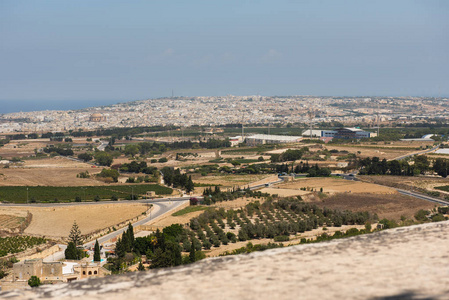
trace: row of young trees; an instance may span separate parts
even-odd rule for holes
[[[331,175],[331,170],[328,168],[323,167],[319,167],[317,163],[311,167],[307,161],[305,163],[301,161],[300,163],[295,166],[292,163],[291,165],[285,164],[276,165],[276,172],[279,173],[293,173],[297,174],[306,173],[308,177],[327,177]]]
[[[70,145],[61,145],[55,146],[51,145],[44,148],[43,149],[44,152],[47,153],[57,153],[58,155],[65,156],[72,156],[74,153]]]
[[[203,190],[203,199],[204,204],[209,205],[218,202],[226,201],[230,201],[242,197],[256,197],[260,198],[269,196],[269,194],[258,191],[253,191],[248,188],[244,189],[239,188],[234,188],[231,190],[225,191],[221,191],[220,186],[215,186],[214,188],[208,187]]]
[[[209,149],[224,148],[232,146],[229,139],[209,139],[205,141],[196,142],[188,141],[178,141],[170,143],[156,142],[147,142],[137,143],[126,145],[124,149],[114,147],[115,141],[116,143],[116,138],[112,137],[111,136],[109,144],[106,150],[112,151],[117,150],[125,154],[133,157],[138,154],[142,155],[146,155],[161,154],[165,152],[170,150],[183,149],[193,149],[204,148]]]
[[[414,163],[412,164],[405,160],[395,160],[387,161],[386,159],[380,160],[378,157],[359,159],[357,163],[360,169],[359,174],[362,175],[387,175],[412,176],[420,174],[424,174],[429,171],[433,171],[443,177],[447,177],[449,169],[449,163],[448,159],[438,158],[434,160],[429,160],[427,156],[423,155],[414,156]]]
[[[362,225],[377,219],[377,216],[373,216],[366,212],[360,212],[340,211],[320,208],[315,205],[305,203],[298,199],[290,198],[277,201],[268,200],[261,204],[258,202],[250,203],[243,209],[238,210],[208,209],[198,217],[190,220],[190,229],[196,233],[196,238],[201,242],[201,246],[205,249],[209,249],[213,246],[218,248],[221,244],[225,245],[231,242],[242,241],[264,238],[273,238],[277,241],[284,241],[288,240],[290,235],[307,231],[323,226],[330,226],[339,227],[343,225]],[[238,234],[233,233],[238,229]]]

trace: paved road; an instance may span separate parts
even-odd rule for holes
[[[449,202],[436,198],[419,193],[409,191],[395,188],[397,191],[402,194],[418,198],[424,200],[432,202],[443,205],[449,205]]]
[[[443,200],[419,193],[401,189],[392,187],[385,185],[381,185],[383,186],[394,189],[400,193],[406,195],[414,197],[423,200],[443,205],[449,205],[449,202]],[[342,178],[348,180],[361,181],[354,174],[341,174]],[[376,183],[380,186],[381,184]]]
[[[101,144],[96,148],[100,151],[104,151],[106,147],[109,143],[110,142],[106,141],[100,140],[100,142]]]
[[[271,182],[265,184],[261,184],[250,187],[250,190],[255,190],[261,188],[268,187],[274,184],[280,183],[284,181],[285,179],[283,177],[279,177],[279,180]]]
[[[177,198],[172,200],[158,201],[156,202],[148,200],[144,203],[151,203],[156,209],[147,217],[136,222],[132,224],[133,227],[147,223],[152,220],[167,213],[183,204],[187,202],[188,200],[180,198]],[[46,257],[44,260],[45,262],[56,261],[60,260],[65,258],[64,251],[66,247],[65,245],[59,245],[63,250]],[[126,227],[121,229],[120,229],[99,238],[98,239],[100,244],[120,235],[128,228]],[[82,245],[86,248],[93,248],[96,241],[91,241]]]
[[[148,201],[147,203],[151,203],[157,209],[153,212],[151,212],[149,216],[136,222],[132,224],[133,227],[147,223],[152,220],[160,216],[165,214],[183,204],[189,200],[185,200],[167,201],[160,201],[156,202],[152,201],[152,202]],[[104,236],[98,239],[100,244],[105,242],[123,233],[127,228],[120,229]],[[94,246],[95,241],[84,243],[84,247],[90,248]]]
[[[435,151],[441,146],[439,145],[436,146],[430,149],[415,153],[411,154],[404,155],[396,158],[393,160],[401,160],[412,156],[419,155],[426,153],[433,152],[431,151]]]

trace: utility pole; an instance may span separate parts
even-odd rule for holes
[[[27,192],[27,202],[25,203],[29,204],[28,203],[29,196],[28,198],[29,194],[29,188],[28,187],[26,188]]]

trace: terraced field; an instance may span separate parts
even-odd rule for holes
[[[9,229],[13,229],[19,227],[25,220],[25,218],[16,216],[8,215],[0,215],[0,230]]]

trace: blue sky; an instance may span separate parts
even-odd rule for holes
[[[63,102],[68,105],[77,101],[90,103],[127,101],[167,96],[174,90],[175,95],[196,96],[236,94],[288,95],[384,95],[449,96],[449,1],[319,1],[115,1],[111,0],[41,1],[0,0],[0,113],[7,102],[19,105],[26,103]]]

